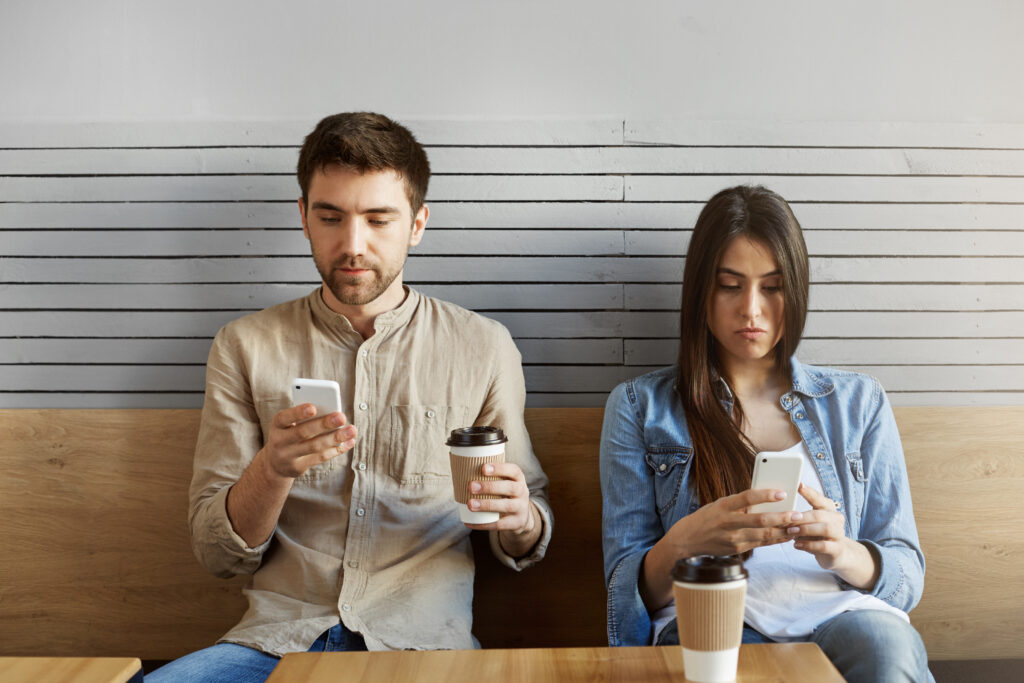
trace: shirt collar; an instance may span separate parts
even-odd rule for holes
[[[324,302],[322,294],[323,284],[310,293],[307,299],[314,318],[328,329],[340,331],[345,334],[358,334],[347,318],[343,315],[333,310]],[[406,295],[404,301],[396,308],[379,314],[374,321],[375,331],[382,332],[386,328],[390,330],[403,326],[412,318],[421,296],[417,291],[403,285]]]

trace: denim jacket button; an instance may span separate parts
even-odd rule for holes
[[[664,472],[667,468],[667,465],[663,463],[659,466],[659,471],[660,471]]]
[[[802,419],[803,417],[803,413],[801,412],[796,413],[796,419]]]
[[[822,459],[824,458],[824,454],[822,452],[819,452],[815,454],[817,459]]]

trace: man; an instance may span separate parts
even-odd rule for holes
[[[495,556],[517,570],[543,557],[553,522],[545,494],[547,481],[533,454],[523,420],[525,391],[519,353],[504,326],[457,306],[427,297],[402,285],[407,250],[421,241],[430,211],[424,201],[430,172],[425,152],[407,129],[378,114],[350,113],[326,117],[305,140],[298,163],[302,225],[323,283],[313,294],[234,321],[218,332],[208,359],[206,394],[190,492],[190,521],[194,551],[203,564],[216,575],[251,574],[248,612],[216,645],[170,663],[146,680],[264,680],[283,653],[306,650],[471,648],[473,565],[467,527],[488,530]],[[463,526],[453,501],[446,438],[453,428],[485,424],[501,427],[508,437],[506,463],[483,467],[496,481],[470,482],[470,495],[497,495],[498,499],[470,498],[469,509],[500,512],[498,523]],[[342,412],[316,416],[313,405],[290,406],[290,384],[297,377],[338,380],[342,388]]]

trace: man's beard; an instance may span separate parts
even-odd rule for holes
[[[343,304],[352,306],[368,304],[382,295],[400,274],[404,263],[393,271],[383,272],[379,266],[366,264],[356,259],[345,258],[332,264],[324,264],[314,252],[314,261],[323,281],[337,300]],[[343,267],[369,270],[373,275],[369,278],[364,275],[358,278],[345,276],[339,269]]]

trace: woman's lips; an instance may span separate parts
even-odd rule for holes
[[[759,328],[748,327],[738,330],[737,333],[738,334],[745,339],[751,341],[755,341],[760,337],[766,334],[766,330]]]

